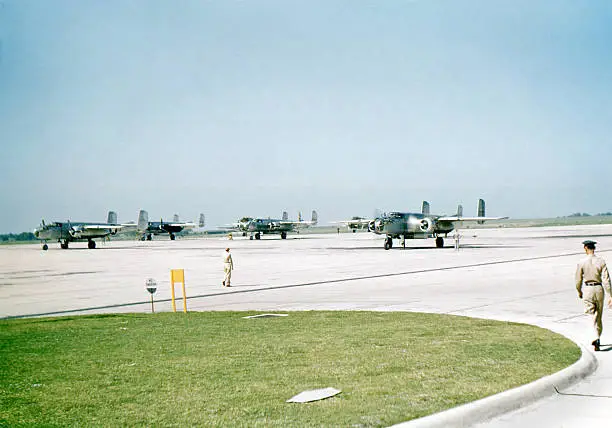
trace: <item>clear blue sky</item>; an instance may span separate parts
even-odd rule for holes
[[[279,216],[286,209],[292,218],[317,208],[322,223],[358,215],[371,216],[374,210],[419,210],[422,199],[430,200],[433,213],[453,213],[458,202],[464,205],[466,215],[474,215],[478,197],[485,197],[489,215],[507,215],[517,218],[566,215],[578,211],[595,213],[612,210],[612,1],[354,1],[303,1],[1,0],[0,5],[0,233],[31,230],[44,220],[103,221],[109,208],[118,211],[120,221],[136,220],[138,210],[145,207],[153,219],[179,213],[182,219],[194,219],[203,211],[211,228],[243,216]]]

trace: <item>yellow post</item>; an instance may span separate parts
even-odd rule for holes
[[[173,312],[176,312],[175,296],[175,292],[174,287],[176,281],[182,283],[183,303],[183,308],[185,313],[187,312],[186,297],[185,283],[184,274],[184,269],[171,269],[171,292],[172,304]]]

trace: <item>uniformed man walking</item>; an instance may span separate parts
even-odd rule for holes
[[[230,248],[226,248],[226,252],[224,256],[224,275],[223,286],[228,287],[230,287],[231,278],[231,274],[234,267],[232,257],[230,252]]]
[[[604,259],[595,255],[595,246],[596,242],[589,240],[583,242],[585,252],[587,256],[578,264],[575,277],[577,290],[579,298],[584,300],[585,312],[593,316],[594,336],[594,340],[591,342],[595,351],[599,351],[600,347],[600,339],[603,328],[602,320],[604,300],[604,286],[609,294],[608,307],[612,308],[612,290],[609,272]]]
[[[456,251],[459,251],[459,248],[461,236],[458,230],[456,229],[455,229],[453,237],[454,239],[454,246]]]

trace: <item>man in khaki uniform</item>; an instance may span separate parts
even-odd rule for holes
[[[612,308],[612,288],[609,273],[604,259],[595,255],[595,242],[587,239],[583,244],[587,256],[578,264],[575,277],[575,283],[579,298],[583,299],[585,307],[585,313],[593,315],[593,324],[595,331],[595,339],[592,341],[595,351],[599,351],[600,345],[600,337],[603,329],[602,320],[604,300],[604,287],[606,287],[609,295],[608,306]]]
[[[224,277],[223,286],[228,287],[230,287],[231,278],[231,274],[233,269],[233,262],[232,257],[230,253],[230,248],[226,248],[226,252],[224,258],[224,272],[225,276]]]

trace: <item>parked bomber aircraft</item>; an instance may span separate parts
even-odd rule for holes
[[[441,248],[444,244],[444,238],[455,229],[456,225],[465,222],[477,222],[480,224],[487,220],[498,220],[507,218],[509,217],[485,217],[485,201],[481,198],[478,202],[478,213],[477,217],[464,217],[462,205],[458,206],[457,214],[451,216],[437,215],[431,215],[429,203],[423,200],[422,213],[412,213],[392,212],[370,220],[360,220],[361,223],[367,222],[367,226],[368,230],[377,234],[386,235],[384,247],[387,250],[393,247],[393,238],[403,238],[402,243],[405,247],[405,239],[413,239],[435,237],[436,247]],[[350,220],[349,222],[353,222],[356,220]]]
[[[254,238],[258,240],[261,238],[261,234],[280,234],[282,240],[287,238],[287,232],[316,225],[318,221],[318,217],[317,212],[313,210],[311,220],[307,221],[302,219],[301,213],[298,214],[298,221],[289,221],[287,212],[283,212],[282,219],[260,218],[243,217],[235,224],[231,226],[235,230],[241,231],[245,237],[249,232],[251,241]]]
[[[205,225],[205,219],[204,214],[200,214],[199,222],[197,226],[194,222],[182,222],[178,221],[178,215],[175,214],[172,222],[165,222],[161,218],[159,222],[149,222],[148,217],[148,212],[142,209],[139,213],[137,228],[140,233],[142,233],[141,238],[142,241],[147,240],[152,240],[152,235],[169,234],[171,240],[175,240],[176,236],[175,234],[187,228],[204,227]]]
[[[88,248],[93,249],[97,246],[93,238],[104,238],[116,234],[118,230],[122,229],[126,225],[117,224],[117,214],[113,211],[109,211],[107,221],[107,223],[73,222],[68,220],[65,222],[55,222],[47,224],[42,220],[41,225],[33,231],[34,236],[43,242],[42,250],[48,250],[47,240],[58,240],[62,249],[68,249],[69,242],[82,241],[88,240]]]
[[[349,220],[333,222],[331,223],[336,224],[341,224],[345,226],[354,233],[358,230],[367,230],[367,225],[371,220],[358,216],[354,216]]]

